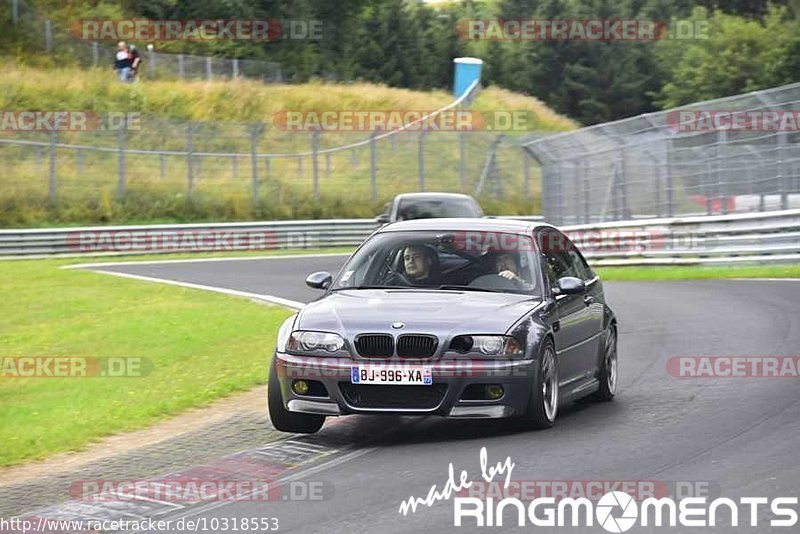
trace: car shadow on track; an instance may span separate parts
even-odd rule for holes
[[[352,438],[350,445],[375,446],[383,447],[421,443],[477,440],[527,434],[544,437],[550,432],[568,432],[577,431],[584,428],[585,423],[589,423],[592,427],[618,413],[621,406],[615,406],[615,403],[598,403],[588,400],[572,403],[559,409],[558,421],[552,430],[539,432],[527,429],[506,419],[451,419],[433,416],[412,417],[389,415],[361,415],[349,416],[341,423],[323,430],[331,438],[347,441]]]

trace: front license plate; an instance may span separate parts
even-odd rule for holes
[[[356,384],[404,385],[432,385],[431,367],[421,366],[395,365],[379,364],[366,364],[351,367],[351,383]]]

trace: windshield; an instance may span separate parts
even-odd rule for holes
[[[427,218],[448,218],[481,217],[482,213],[477,205],[468,199],[458,198],[427,198],[421,199],[405,199],[401,200],[398,206],[398,220],[424,219]]]
[[[379,233],[370,238],[349,260],[333,285],[333,290],[379,288],[414,288],[521,293],[540,295],[539,273],[533,252],[533,242],[528,236],[494,232],[452,232],[414,231]]]

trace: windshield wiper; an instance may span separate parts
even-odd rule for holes
[[[485,288],[476,287],[463,285],[450,285],[446,284],[444,285],[440,285],[435,289],[446,290],[464,290],[469,291],[490,292],[494,293],[501,292],[496,290]]]

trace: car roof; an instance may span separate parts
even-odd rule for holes
[[[521,234],[530,234],[535,228],[544,227],[552,227],[551,225],[537,221],[528,221],[512,219],[480,218],[429,218],[427,219],[416,219],[392,223],[381,228],[378,232],[421,231],[492,231]]]
[[[457,193],[437,192],[414,192],[412,193],[406,193],[398,194],[395,198],[396,200],[415,199],[429,199],[446,198],[461,199],[476,200],[469,195]]]

